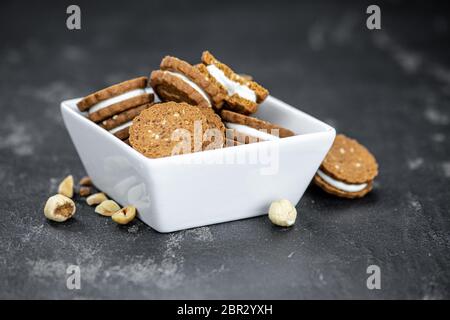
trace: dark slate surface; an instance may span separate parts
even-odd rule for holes
[[[450,21],[441,1],[432,7],[424,3],[406,4],[400,1],[382,3],[382,31],[368,31],[365,26],[367,5],[362,2],[259,4],[242,4],[232,1],[217,6],[207,1],[195,5],[184,2],[77,2],[82,8],[82,31],[68,31],[65,26],[67,2],[33,2],[2,1],[0,7],[0,109],[4,124],[0,127],[0,212],[0,298],[381,298],[450,299],[449,211],[450,155],[449,151],[450,95]],[[157,66],[163,54],[171,54],[196,63],[203,49],[209,49],[238,70],[253,75],[270,89],[272,94],[329,123],[368,146],[380,163],[380,173],[374,192],[360,200],[350,201],[332,198],[311,185],[298,206],[298,223],[291,230],[273,227],[266,216],[169,234],[159,234],[139,221],[122,228],[96,214],[80,201],[76,218],[62,225],[50,222],[43,217],[43,206],[48,196],[54,193],[59,180],[70,173],[79,178],[84,175],[83,167],[63,126],[58,107],[61,100],[84,95],[96,88],[139,75],[146,75]],[[71,264],[80,265],[82,290],[69,291],[66,287],[66,267]],[[382,290],[366,289],[366,267],[372,263],[381,267]]]

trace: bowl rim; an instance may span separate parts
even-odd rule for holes
[[[285,109],[298,114],[308,120],[313,122],[322,128],[320,131],[300,134],[293,136],[284,138],[277,140],[263,141],[251,144],[245,144],[237,146],[184,154],[170,156],[158,158],[149,158],[145,156],[113,135],[84,116],[85,112],[80,112],[76,107],[76,103],[83,98],[78,98],[68,99],[61,102],[60,106],[62,114],[69,113],[69,114],[90,127],[99,134],[109,140],[125,152],[131,152],[132,155],[141,161],[145,161],[151,163],[155,163],[175,158],[182,159],[179,157],[187,158],[189,157],[201,159],[205,154],[210,155],[214,154],[221,155],[238,152],[240,150],[249,150],[252,148],[259,148],[277,144],[282,146],[298,141],[335,133],[335,129],[331,126],[316,118],[270,95],[266,100],[278,104],[278,107]],[[67,121],[63,116],[64,122]]]

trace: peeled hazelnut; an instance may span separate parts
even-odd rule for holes
[[[58,193],[67,197],[72,198],[73,196],[73,190],[74,182],[73,177],[72,175],[69,175],[59,184],[58,189]]]
[[[269,211],[269,218],[273,224],[280,226],[287,227],[292,226],[295,222],[297,214],[296,208],[291,204],[289,200],[283,199],[281,200],[272,202]]]
[[[56,194],[48,199],[45,205],[44,209],[44,213],[47,218],[54,221],[61,222],[65,221],[70,218],[74,215],[76,211],[76,207],[74,202],[69,198],[65,196],[60,194]]]
[[[105,194],[101,192],[102,193],[98,193],[91,195],[88,197],[86,199],[87,204],[91,206],[93,205],[97,205],[108,199]]]
[[[92,186],[92,182],[90,177],[89,176],[85,176],[79,181],[79,185],[84,186]]]
[[[79,194],[81,197],[85,197],[89,196],[91,192],[91,188],[90,187],[82,186],[79,189]]]
[[[120,210],[120,206],[114,201],[112,200],[106,200],[101,203],[95,208],[95,212],[101,214],[99,215],[107,216],[111,216],[116,212]]]
[[[125,225],[132,221],[135,218],[136,214],[136,208],[133,206],[127,206],[116,212],[112,215],[112,220],[119,224]]]

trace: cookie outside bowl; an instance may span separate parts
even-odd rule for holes
[[[342,197],[349,198],[357,198],[362,197],[372,190],[373,186],[373,181],[378,174],[378,165],[375,158],[369,150],[355,140],[339,133],[336,137],[332,146],[320,167],[314,178],[314,182],[326,192]]]

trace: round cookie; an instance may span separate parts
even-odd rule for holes
[[[242,76],[236,73],[227,65],[219,61],[209,52],[205,51],[202,55],[203,66],[197,66],[197,68],[205,74],[209,74],[210,80],[226,92],[225,99],[227,108],[243,114],[251,114],[257,111],[258,105],[264,101],[269,94],[268,90],[249,78],[248,76]]]
[[[148,94],[144,93],[144,94],[116,103],[91,113],[89,113],[88,117],[91,121],[95,122],[99,122],[116,115],[130,109],[143,105],[148,104],[153,102],[154,98],[154,94]]]
[[[267,130],[270,134],[270,130],[275,129],[279,130],[279,137],[282,138],[293,136],[296,134],[290,130],[274,124],[268,122],[257,118],[248,116],[228,110],[221,110],[221,116],[224,121],[241,125],[249,127],[254,129],[261,130],[259,129]]]
[[[152,103],[148,104],[145,104],[125,111],[115,115],[112,117],[101,122],[100,126],[107,130],[111,130],[123,124],[131,121],[142,111],[152,106],[154,104]]]
[[[316,184],[327,192],[343,197],[350,198],[355,198],[363,196],[372,190],[373,182],[378,173],[378,165],[373,155],[363,146],[353,139],[349,138],[342,134],[337,135],[333,144],[315,176],[314,181]]]
[[[225,133],[225,126],[222,121],[219,115],[216,114],[211,108],[207,107],[197,107],[203,114],[206,118],[208,124],[208,128],[212,129],[216,128],[220,130],[223,133]]]
[[[147,86],[148,78],[146,77],[139,77],[119,83],[93,93],[85,97],[77,103],[78,109],[83,112],[86,111],[96,104],[101,102],[123,94],[130,91],[138,89],[143,89]]]
[[[208,141],[204,141],[205,149],[209,150],[213,149],[222,148],[225,143],[225,132],[226,128],[221,119],[214,111],[212,108],[206,107],[200,107],[196,107],[202,112],[206,119],[208,125],[208,129],[216,129],[219,131],[206,131],[206,136],[202,137]],[[220,139],[217,142],[216,139]]]
[[[143,111],[134,119],[129,131],[129,140],[132,147],[147,157],[152,158],[159,158],[173,155],[176,149],[175,154],[182,153],[180,149],[183,139],[172,139],[172,133],[180,134],[187,133],[190,138],[190,145],[185,146],[184,152],[192,152],[201,151],[203,146],[200,140],[200,149],[196,140],[199,137],[194,137],[195,123],[199,127],[204,128],[208,128],[208,124],[206,118],[201,111],[197,108],[185,103],[168,102],[157,104]],[[200,135],[203,136],[203,131]]]
[[[343,182],[350,184],[358,184],[365,183],[374,179],[378,173],[378,165],[374,157],[363,145],[359,144],[356,140],[349,138],[342,134],[338,134],[335,139],[331,148],[321,165],[321,170],[331,177]]]
[[[211,103],[208,99],[184,80],[179,77],[162,70],[157,70],[152,72],[150,78],[152,87],[162,101],[166,102],[170,101],[179,102],[184,102],[194,106],[199,106],[210,107]]]
[[[223,90],[211,81],[195,67],[184,61],[174,57],[167,56],[161,61],[160,70],[153,71],[150,76],[150,84],[162,101],[168,101],[185,102],[195,106],[212,107],[220,108],[223,104],[224,94]]]

